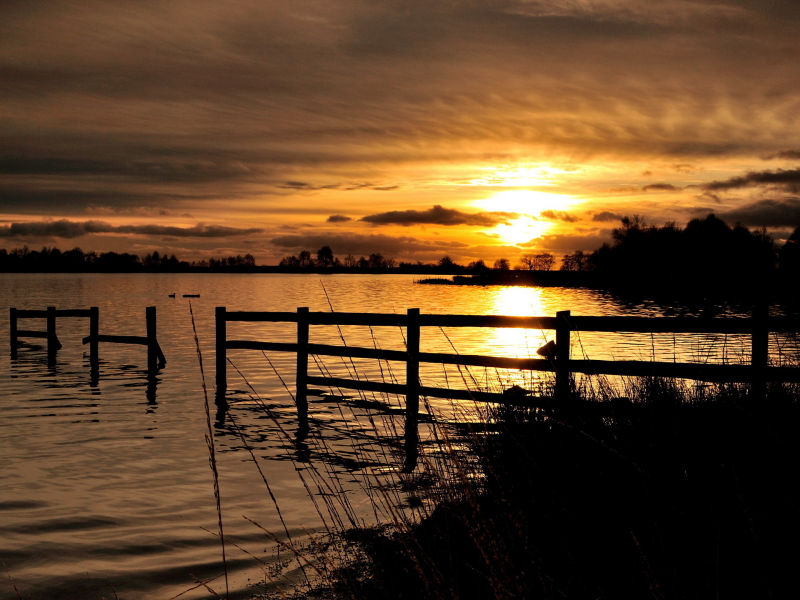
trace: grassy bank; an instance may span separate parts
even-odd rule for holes
[[[613,402],[613,417],[591,417],[568,406],[552,414],[508,408],[487,412],[485,422],[474,427],[469,438],[482,478],[466,462],[449,471],[445,500],[418,523],[397,523],[390,527],[348,530],[343,537],[347,562],[327,572],[327,580],[306,597],[377,598],[790,598],[796,590],[797,540],[800,533],[800,501],[794,489],[800,460],[800,391],[796,386],[772,385],[764,397],[752,398],[746,386],[690,386],[665,379],[629,379],[622,396],[601,384],[574,392],[583,400]]]

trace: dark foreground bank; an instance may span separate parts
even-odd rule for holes
[[[328,573],[327,581],[305,597],[354,598],[588,598],[785,598],[797,593],[796,566],[800,557],[800,502],[794,487],[800,462],[800,390],[795,386],[773,384],[765,397],[753,398],[745,386],[732,385],[690,388],[675,381],[641,379],[629,382],[625,398],[611,399],[602,385],[579,393],[585,398],[614,402],[613,418],[590,417],[567,409],[550,415],[523,409],[502,409],[472,431],[472,445],[485,477],[479,480],[469,476],[469,464],[455,470],[446,485],[459,490],[418,524],[390,529],[349,530],[344,537],[351,562]]]

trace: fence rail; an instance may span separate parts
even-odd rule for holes
[[[572,373],[630,376],[660,376],[718,382],[740,382],[752,384],[754,393],[763,391],[767,381],[800,382],[800,368],[770,367],[768,353],[770,332],[800,332],[800,317],[769,317],[767,307],[763,305],[755,307],[751,317],[698,318],[688,317],[572,316],[569,311],[558,312],[555,317],[525,317],[494,315],[451,315],[421,314],[419,309],[409,309],[406,314],[342,313],[309,312],[308,308],[301,307],[295,312],[255,312],[227,311],[226,307],[216,307],[216,381],[218,397],[224,397],[227,386],[227,350],[244,349],[295,353],[297,357],[296,400],[301,423],[307,423],[307,398],[309,385],[406,395],[406,445],[407,469],[415,464],[419,396],[494,402],[526,403],[544,408],[553,405],[550,399],[512,398],[505,394],[420,386],[419,363],[446,364],[555,372],[555,401],[562,401],[569,397]],[[570,357],[570,337],[572,332],[694,333],[699,334],[746,334],[751,336],[751,365],[704,364],[636,361],[578,360]],[[423,327],[519,328],[556,331],[555,341],[539,351],[546,358],[517,358],[420,352],[420,334]],[[406,380],[405,384],[308,376],[308,355],[332,356],[397,361],[406,363]],[[313,325],[347,325],[406,328],[406,351],[309,343],[309,328]],[[289,343],[227,339],[228,322],[288,322],[297,324],[297,342]]]
[[[89,318],[89,335],[82,339],[82,343],[90,345],[90,363],[95,366],[99,359],[98,343],[111,343],[145,345],[148,351],[147,358],[148,370],[152,371],[166,364],[166,360],[157,339],[157,327],[156,306],[146,307],[145,315],[146,327],[146,336],[99,335],[99,308],[58,310],[54,307],[49,307],[45,310],[10,309],[10,339],[12,356],[16,356],[16,350],[20,343],[18,338],[42,338],[47,340],[47,352],[52,359],[62,346],[57,336],[56,318]],[[46,331],[18,329],[18,319],[42,319],[46,319]]]

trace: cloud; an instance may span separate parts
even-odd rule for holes
[[[673,191],[681,189],[680,188],[668,183],[654,183],[642,187],[642,191]]]
[[[542,218],[553,221],[574,222],[579,221],[579,218],[565,211],[551,210],[545,210],[539,213],[539,217]]]
[[[718,204],[722,204],[722,198],[717,194],[710,192],[706,191],[696,197],[702,200],[711,200]]]
[[[570,253],[578,250],[582,250],[586,252],[592,251],[600,247],[603,243],[611,241],[611,231],[607,229],[602,229],[597,233],[586,235],[575,235],[571,234],[553,235],[545,235],[541,237],[519,245],[526,248],[541,248],[556,253]]]
[[[92,215],[101,216],[119,215],[149,217],[154,217],[175,216],[177,212],[163,208],[143,206],[135,207],[119,207],[97,206],[92,206],[87,208],[85,212]],[[178,216],[185,218],[194,218],[190,213],[182,213]]]
[[[592,220],[596,222],[614,222],[619,221],[623,218],[623,214],[607,211],[601,211],[603,212],[596,213],[592,216]]]
[[[516,213],[504,212],[489,212],[467,213],[454,209],[445,208],[440,205],[435,205],[431,208],[426,210],[412,210],[392,211],[365,216],[359,220],[376,225],[384,225],[393,224],[407,226],[419,224],[432,224],[448,226],[461,225],[490,227],[501,224],[507,224],[521,215]]]
[[[781,159],[796,160],[800,160],[800,150],[786,150],[761,157],[765,160]]]
[[[789,197],[782,199],[766,199],[722,213],[717,211],[716,215],[728,222],[740,222],[746,226],[767,227],[781,227],[792,228],[800,226],[800,197]]]
[[[733,177],[722,181],[713,181],[700,186],[707,191],[723,191],[743,188],[755,186],[779,186],[793,193],[800,193],[800,169],[778,169],[774,171],[769,170],[757,172],[748,172],[746,175]]]
[[[89,221],[79,222],[63,219],[52,221],[26,222],[15,222],[5,226],[0,226],[0,237],[56,237],[69,239],[91,234],[126,234],[160,236],[169,236],[177,238],[221,238],[258,233],[264,230],[257,228],[244,229],[215,225],[198,224],[192,227],[185,228],[159,225],[127,225],[115,226],[102,221]]]
[[[333,223],[337,223],[351,221],[352,219],[351,217],[343,215],[331,215],[325,220],[328,222]]]
[[[328,185],[313,185],[307,182],[293,181],[288,181],[283,184],[275,186],[281,189],[287,189],[301,191],[335,190],[348,191],[352,191],[365,189],[369,189],[379,191],[391,191],[401,187],[397,185],[379,185],[369,182],[326,184]]]

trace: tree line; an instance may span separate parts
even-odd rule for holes
[[[335,256],[330,246],[324,246],[316,252],[316,257],[312,256],[311,252],[306,250],[302,251],[297,255],[293,255],[282,258],[278,266],[287,269],[337,268],[360,269],[365,270],[392,269],[398,266],[393,258],[385,258],[381,253],[372,253],[368,257],[362,256],[357,259],[351,254],[346,255],[342,260]]]
[[[734,288],[756,288],[776,280],[787,281],[800,276],[800,227],[796,228],[780,249],[765,228],[751,230],[738,222],[732,226],[712,213],[703,218],[692,219],[685,227],[678,227],[675,222],[668,222],[661,226],[650,225],[639,215],[622,217],[620,226],[612,230],[612,241],[589,253],[580,251],[563,256],[561,270],[594,272],[598,280],[609,284],[622,286],[679,287],[702,293],[722,291]]]
[[[324,269],[383,270],[390,269],[423,271],[427,270],[438,271],[461,271],[484,272],[492,269],[504,271],[512,268],[510,259],[500,258],[494,261],[493,267],[489,267],[483,260],[472,261],[465,265],[457,263],[448,254],[433,262],[405,262],[385,257],[379,252],[357,258],[351,253],[342,258],[335,256],[330,246],[324,246],[317,251],[315,257],[309,250],[303,250],[299,254],[283,257],[279,263],[279,268],[292,269]],[[551,253],[544,252],[537,254],[523,254],[520,258],[521,262],[513,269],[536,270],[552,270],[557,258]]]
[[[639,214],[621,218],[620,226],[612,230],[612,240],[593,251],[580,250],[562,256],[560,271],[593,272],[597,280],[615,285],[697,285],[701,289],[727,286],[733,282],[750,285],[776,273],[789,277],[800,276],[800,227],[796,228],[780,249],[765,229],[751,230],[740,224],[730,225],[713,214],[703,218],[692,219],[684,228],[671,221],[661,226],[650,225]],[[38,251],[24,247],[7,250],[0,247],[0,272],[97,271],[118,272],[161,271],[277,269],[274,267],[257,267],[255,258],[249,254],[187,262],[157,251],[141,256],[129,253],[83,251],[78,247],[65,251],[52,247],[44,247]],[[508,258],[499,258],[489,266],[481,259],[462,265],[446,255],[434,262],[402,262],[375,252],[358,258],[349,253],[340,260],[329,246],[323,246],[314,255],[308,250],[281,259],[277,270],[341,269],[371,272],[397,269],[397,271],[487,274],[512,270],[512,263]],[[523,253],[513,269],[528,271],[552,271],[558,259],[551,252]]]
[[[167,272],[186,271],[197,269],[230,269],[255,267],[255,258],[249,254],[189,262],[180,260],[173,254],[162,254],[157,251],[141,256],[130,253],[105,252],[99,253],[93,251],[85,252],[77,247],[63,252],[55,247],[44,247],[40,250],[31,250],[26,246],[9,250],[0,247],[0,271],[9,272],[130,272],[144,271],[151,272],[163,271]]]

